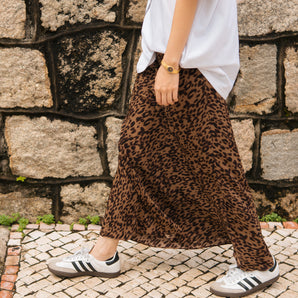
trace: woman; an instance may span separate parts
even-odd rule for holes
[[[120,274],[120,262],[117,250],[118,239],[137,241],[155,247],[192,249],[232,243],[237,264],[211,286],[211,291],[217,295],[233,297],[245,296],[274,282],[279,276],[278,265],[270,253],[263,239],[254,204],[241,162],[233,134],[226,99],[235,81],[239,68],[239,54],[237,22],[237,6],[235,0],[148,0],[142,30],[142,52],[137,65],[137,75],[128,113],[122,126],[119,144],[119,160],[117,172],[114,179],[99,239],[91,251],[81,250],[74,255],[49,264],[49,270],[60,276],[95,275],[105,277],[113,277]]]

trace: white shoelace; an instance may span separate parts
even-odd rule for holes
[[[89,249],[85,247],[83,247],[83,248],[72,255],[65,258],[64,260],[67,261],[76,261],[80,260],[89,262],[90,260]]]

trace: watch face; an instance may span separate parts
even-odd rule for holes
[[[173,68],[172,67],[168,67],[168,71],[171,72],[173,71]]]

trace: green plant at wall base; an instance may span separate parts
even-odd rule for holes
[[[29,220],[23,217],[18,220],[19,228],[17,230],[18,232],[22,232],[26,227],[29,222]]]
[[[16,181],[19,181],[24,182],[26,178],[27,177],[20,176],[16,178]]]
[[[55,220],[54,215],[50,214],[45,214],[47,215],[39,216],[38,215],[37,219],[36,223],[39,224],[41,222],[45,223],[46,224],[50,224],[55,223]]]
[[[85,226],[89,225],[88,224],[88,219],[86,218],[80,218],[79,220],[79,224],[81,224]]]
[[[14,213],[12,214],[11,215],[11,216],[4,215],[0,215],[0,225],[9,226],[11,226],[14,222],[15,224],[20,217],[20,214],[18,213]]]
[[[273,212],[273,213],[266,215],[261,218],[261,221],[266,222],[285,222],[286,220],[287,219],[283,218],[276,213]]]
[[[72,231],[73,231],[73,227],[75,223],[74,221],[72,224],[71,222],[70,229]]]
[[[90,223],[95,225],[99,224],[100,220],[99,216],[92,216],[88,215],[87,218],[90,222]]]
[[[298,216],[294,221],[294,222],[298,223]]]

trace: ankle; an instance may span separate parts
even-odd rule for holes
[[[105,261],[110,258],[114,256],[115,252],[111,253],[99,253],[91,251],[90,254],[91,255],[97,260],[101,261]]]

